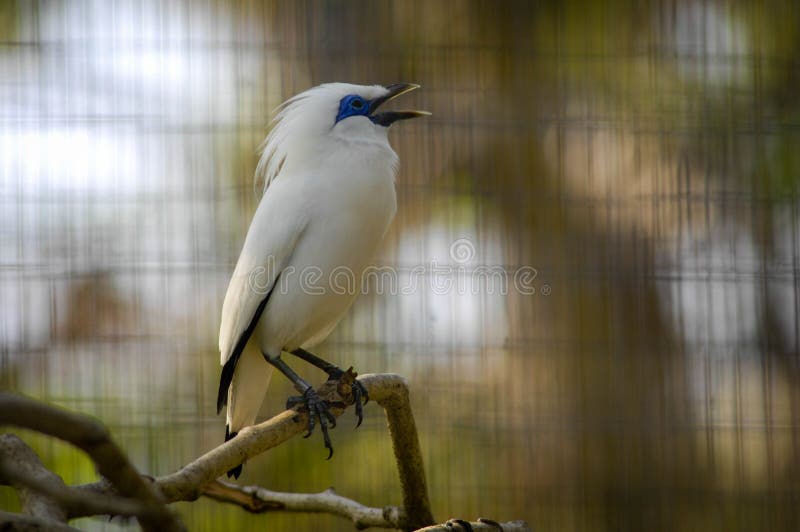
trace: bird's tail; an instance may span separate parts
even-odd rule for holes
[[[262,403],[272,375],[272,366],[268,364],[257,350],[245,350],[237,363],[232,382],[228,392],[228,402],[226,416],[226,442],[236,436],[241,429],[254,424]],[[242,464],[228,471],[228,477],[234,477],[238,479],[242,470]]]
[[[243,468],[243,464],[239,464],[239,465],[231,469],[227,473],[227,477],[229,478],[233,477],[238,479],[241,474]],[[238,434],[237,432],[230,432],[230,427],[226,424],[225,442],[227,442]]]

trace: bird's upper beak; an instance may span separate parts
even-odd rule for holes
[[[369,109],[370,115],[370,119],[375,123],[387,127],[397,120],[401,120],[424,116],[428,116],[432,113],[416,110],[404,111],[388,111],[380,113],[374,113],[382,104],[396,97],[421,87],[417,84],[405,83],[398,83],[387,86],[388,93],[384,96],[371,100]]]

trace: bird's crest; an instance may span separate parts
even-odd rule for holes
[[[359,94],[368,99],[381,96],[389,92],[385,87],[378,85],[365,86],[342,83],[328,83],[314,87],[287,100],[275,109],[274,117],[270,123],[271,130],[259,148],[261,155],[255,173],[255,184],[257,195],[261,196],[273,181],[277,178],[293,150],[302,150],[308,146],[302,146],[304,137],[322,133],[333,126],[340,99],[349,94]]]
[[[278,106],[273,112],[274,116],[270,123],[271,130],[259,147],[261,155],[256,168],[254,186],[256,190],[256,195],[260,198],[279,173],[287,157],[287,144],[283,142],[291,126],[293,112],[303,100],[308,97],[308,90],[287,100]]]

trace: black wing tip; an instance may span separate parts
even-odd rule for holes
[[[232,382],[237,362],[254,330],[257,323],[261,316],[274,288],[277,284],[278,276],[269,292],[266,296],[259,304],[249,324],[238,340],[233,351],[224,364],[221,374],[217,402],[217,414],[219,414],[226,405],[227,401],[228,390]]]
[[[227,400],[226,401],[227,391],[224,394],[222,391],[222,385],[220,385],[220,391],[218,395],[216,410],[217,415],[219,415],[224,407],[226,406]]]
[[[243,464],[241,464],[231,469],[227,473],[227,478],[234,478],[238,480],[242,472]],[[226,442],[235,437],[239,432],[230,432],[228,424],[226,426],[225,439]]]

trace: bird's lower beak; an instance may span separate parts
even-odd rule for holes
[[[396,97],[421,87],[417,84],[405,83],[399,83],[387,86],[388,92],[385,96],[372,100],[370,104],[370,119],[376,124],[387,127],[395,121],[430,115],[431,113],[424,111],[413,110],[407,111],[390,111],[379,113],[374,113],[382,104]]]

